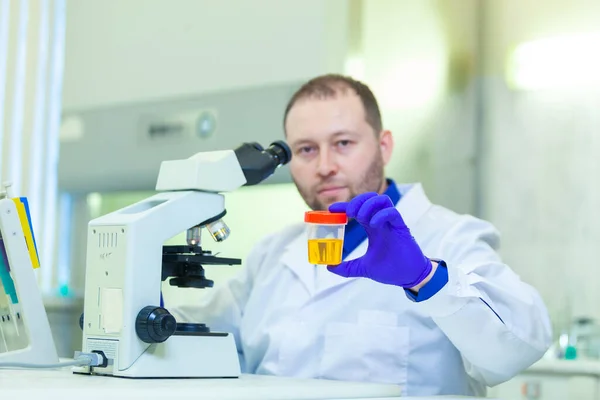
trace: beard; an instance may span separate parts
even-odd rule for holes
[[[292,178],[296,186],[298,191],[305,202],[313,211],[326,211],[329,205],[335,202],[341,201],[343,202],[348,201],[360,194],[367,192],[379,192],[383,185],[384,177],[384,167],[382,158],[380,152],[378,152],[368,167],[361,176],[357,176],[355,182],[337,182],[335,178],[328,179],[324,179],[316,185],[310,188],[304,187]],[[318,197],[318,188],[324,185],[334,185],[346,186],[349,191],[347,198],[341,199],[336,197],[326,198],[323,199]]]

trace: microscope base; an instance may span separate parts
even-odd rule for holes
[[[238,378],[241,374],[238,355],[233,334],[215,332],[204,335],[184,336],[173,335],[163,343],[153,344],[128,368],[124,370],[115,370],[114,364],[119,364],[117,360],[106,368],[93,368],[92,374],[129,378]],[[80,370],[75,372],[84,372]]]

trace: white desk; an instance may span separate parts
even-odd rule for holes
[[[542,359],[530,367],[527,371],[533,373],[559,374],[560,375],[586,375],[600,378],[600,361],[596,360],[573,360],[551,359]]]
[[[193,399],[215,399],[219,400],[240,399],[248,400],[259,399],[263,400],[276,399],[381,399],[399,398],[401,390],[400,386],[390,385],[320,380],[308,380],[256,375],[244,375],[238,379],[129,379],[97,376],[75,375],[67,368],[60,370],[14,370],[0,369],[0,395],[2,399],[36,398],[41,399],[80,400],[155,399],[165,400]],[[418,400],[444,399],[451,400],[459,397],[422,397]]]
[[[600,400],[600,361],[572,360],[542,359],[509,381],[491,389],[490,394],[503,400],[523,399],[528,398],[540,400]]]
[[[1,369],[0,374],[0,392],[2,398],[26,398],[76,400],[101,399],[105,400],[124,399],[146,399],[176,400],[183,398],[208,399],[317,399],[334,398],[338,399],[373,398],[391,398],[400,396],[401,388],[397,386],[314,380],[300,380],[265,376],[245,375],[237,379],[132,379],[72,374],[69,369],[59,370],[9,370]]]

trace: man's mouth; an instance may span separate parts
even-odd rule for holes
[[[328,186],[330,187],[326,187],[319,189],[317,193],[322,196],[328,196],[326,197],[334,196],[342,192],[345,188],[346,187],[340,186]]]

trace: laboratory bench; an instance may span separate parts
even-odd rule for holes
[[[244,375],[235,379],[134,379],[73,374],[69,367],[58,370],[15,370],[0,369],[0,398],[11,398],[15,399],[26,398],[74,400],[158,399],[162,400],[187,398],[224,400],[233,399],[253,400],[286,399],[381,399],[400,398],[401,387],[394,385],[363,383],[310,379],[300,379],[255,375]],[[431,397],[419,397],[418,400],[427,400],[442,399],[449,400],[462,398],[454,396],[435,396]],[[413,397],[405,397],[402,399],[418,399]]]
[[[501,384],[488,390],[490,395],[503,400],[581,400],[600,400],[600,361],[594,360],[576,360],[548,359],[544,358],[506,383]]]

